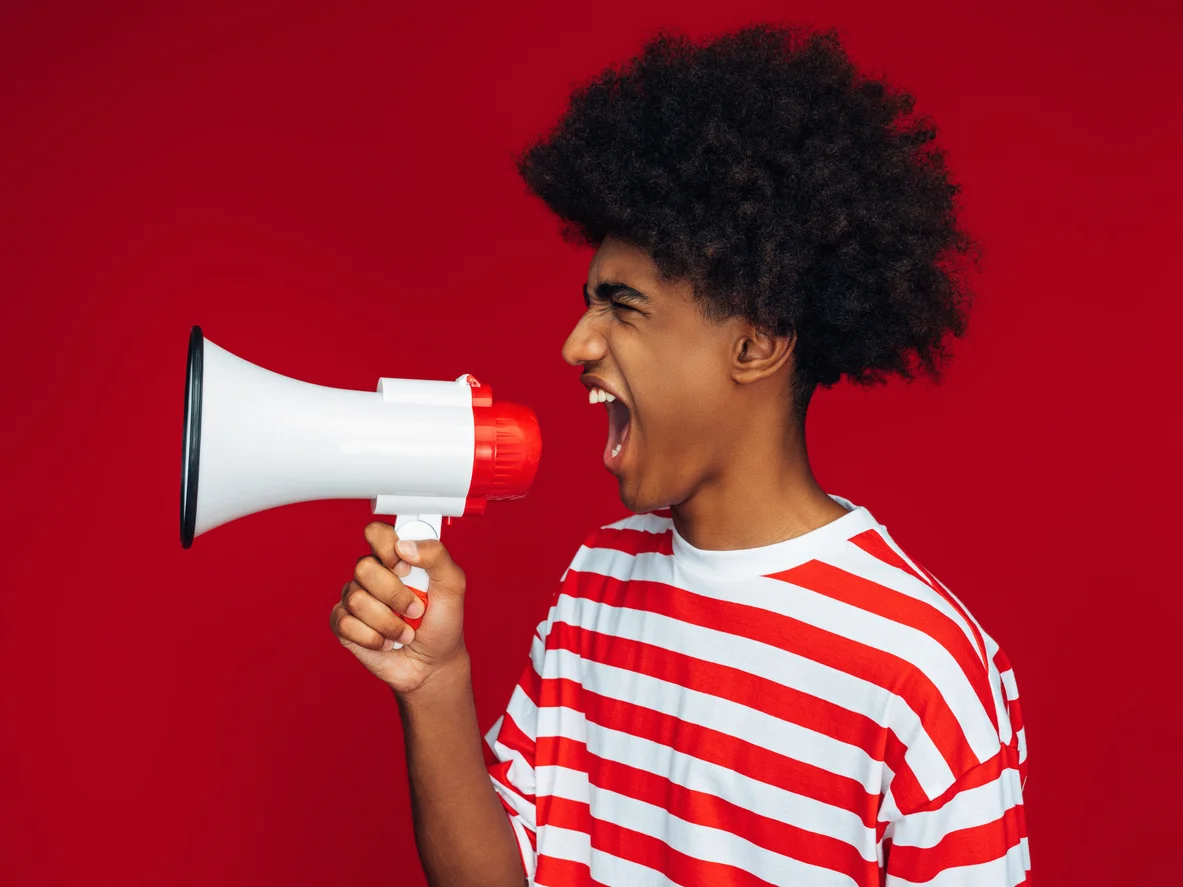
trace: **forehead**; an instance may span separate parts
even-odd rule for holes
[[[599,282],[608,281],[623,283],[653,298],[691,299],[692,289],[688,281],[671,280],[663,277],[647,251],[635,245],[613,237],[608,237],[601,244],[592,258],[588,271],[588,287],[594,289]]]

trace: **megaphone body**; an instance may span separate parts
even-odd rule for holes
[[[526,494],[537,471],[542,441],[534,412],[518,403],[494,402],[491,389],[467,373],[454,381],[380,378],[376,392],[338,389],[299,381],[258,367],[205,339],[199,326],[190,333],[186,386],[181,488],[181,541],[187,549],[197,535],[245,515],[286,504],[323,499],[370,498],[373,513],[392,516],[401,539],[439,538],[443,518],[482,514],[488,500],[520,498]],[[426,588],[426,578],[413,573],[404,582],[414,588]]]

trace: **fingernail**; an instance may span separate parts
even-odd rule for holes
[[[417,596],[409,605],[406,612],[407,616],[411,618],[417,618],[424,614],[425,607],[422,601]]]
[[[410,643],[413,639],[415,635],[415,631],[412,627],[408,625],[398,639],[400,644],[405,645]]]
[[[382,647],[382,651],[389,651],[393,649],[395,642],[389,639],[384,639]]]
[[[396,547],[401,555],[405,557],[414,557],[417,553],[417,545],[414,541],[406,540],[399,540],[396,545]]]
[[[394,574],[402,578],[408,576],[412,568],[410,564],[405,561],[400,561],[393,569]]]

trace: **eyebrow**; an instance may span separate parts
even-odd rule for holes
[[[606,280],[597,285],[595,292],[595,298],[599,301],[610,301],[614,298],[623,303],[640,307],[648,306],[651,302],[645,294],[622,282],[618,281]],[[592,298],[586,283],[583,288],[583,296],[585,305],[590,306]]]

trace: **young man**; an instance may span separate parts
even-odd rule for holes
[[[524,154],[519,165],[526,182],[565,222],[567,234],[596,247],[583,293],[588,306],[562,350],[610,421],[604,461],[632,515],[589,535],[564,575],[504,715],[480,743],[462,631],[463,574],[439,543],[400,543],[386,523],[366,527],[372,554],[361,559],[330,620],[342,643],[395,692],[404,721],[419,856],[433,885],[752,884],[1010,886],[1025,882],[1029,863],[1021,795],[1026,755],[1015,681],[1003,653],[946,587],[900,548],[866,508],[825,492],[810,473],[803,421],[812,391],[845,377],[864,383],[921,370],[938,377],[946,337],[963,333],[967,297],[951,262],[975,249],[955,221],[953,195],[928,121],[908,119],[912,99],[857,74],[833,34],[754,26],[701,46],[669,35],[657,38],[633,61],[578,90],[558,127]],[[421,564],[430,576],[428,612],[399,580]]]

